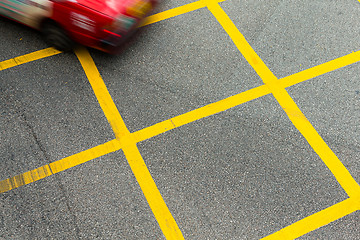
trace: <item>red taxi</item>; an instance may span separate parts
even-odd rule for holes
[[[128,36],[132,34],[143,19],[152,9],[158,0],[0,0],[0,15],[7,17],[41,31],[47,43],[59,49],[64,51],[72,49],[75,42],[107,52],[114,52]]]

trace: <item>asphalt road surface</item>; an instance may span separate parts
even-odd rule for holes
[[[61,53],[47,46],[36,31],[2,18],[0,25],[0,239],[295,239],[360,239],[360,40],[360,3],[356,0],[282,0],[233,0],[219,1],[164,0],[118,56],[80,47],[72,53]]]

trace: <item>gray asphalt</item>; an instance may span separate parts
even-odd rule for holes
[[[194,122],[149,139],[138,144],[140,152],[164,200],[186,239],[259,239],[348,198],[346,193],[323,162],[291,122],[271,94],[228,110]],[[113,56],[94,50],[90,52],[107,87],[128,129],[133,132],[244,91],[262,85],[262,81],[242,56],[215,18],[204,8],[153,24],[142,28],[119,56]],[[165,239],[121,150],[101,157],[31,184],[0,194],[0,239]],[[28,63],[0,72],[0,180],[31,170],[114,139],[114,135],[101,109],[79,62],[73,53],[65,53]],[[355,0],[346,1],[342,0],[298,1],[227,0],[220,4],[253,48],[278,78],[284,77],[356,51],[360,50],[360,3]],[[360,181],[360,92],[359,81],[360,63],[351,65],[288,88],[288,92],[311,123],[359,184]],[[0,61],[5,60],[48,47],[37,32],[0,17],[1,48]],[[360,239],[360,215],[358,211],[307,234],[299,239]],[[188,1],[163,1],[156,13],[192,2]]]

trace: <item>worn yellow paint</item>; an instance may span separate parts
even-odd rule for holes
[[[65,158],[43,166],[35,169],[7,179],[0,181],[0,193],[2,193],[19,187],[39,180],[52,175],[53,174],[60,172],[89,161],[99,157],[118,150],[121,148],[119,142],[115,140],[102,144],[95,147],[81,152]]]
[[[51,170],[53,174],[58,173],[86,162],[91,160],[105,155],[109,153],[117,151],[121,149],[121,144],[118,142],[120,141],[112,140],[108,142],[89,149],[85,151],[78,153],[57,161],[49,164]]]
[[[286,240],[295,239],[301,236],[319,228],[356,211],[359,210],[359,202],[356,202],[354,199],[350,198],[343,201],[325,209],[312,215],[305,218],[270,235],[262,239],[265,240]]]
[[[229,35],[232,40],[241,53],[258,74],[283,109],[286,113],[293,124],[306,139],[310,145],[323,161],[333,174],[339,183],[350,197],[349,202],[359,202],[360,198],[360,187],[347,170],[342,163],[327,145],[301,111],[282,85],[287,83],[287,80],[279,81],[256,53],[221,7],[216,3],[210,1],[207,6],[214,16]],[[320,73],[324,74],[329,71],[355,62],[359,60],[358,52],[337,60],[331,61],[327,63],[288,78],[295,84],[299,82],[315,76]],[[305,222],[312,227],[305,228],[301,225],[297,230],[296,226],[294,230],[302,235],[330,222],[326,220],[319,219],[318,215],[314,215]],[[340,203],[340,208],[339,212],[349,214],[348,209],[344,209]],[[345,215],[341,214],[333,215],[332,221],[333,221]],[[353,208],[351,212],[355,211],[357,208]],[[306,232],[301,230],[306,228]],[[358,207],[360,204],[354,204]],[[284,239],[280,237],[275,239]],[[324,215],[320,214],[320,218]]]
[[[125,125],[125,124],[105,85],[95,64],[88,51],[84,47],[79,47],[75,52],[80,62],[91,85],[99,103],[108,121],[112,128],[116,138],[121,140],[121,136],[128,134],[129,132]]]
[[[7,60],[0,62],[0,71],[6,69],[23,64],[29,62],[41,59],[47,57],[55,55],[61,53],[61,52],[53,48],[47,48],[42,50],[41,50],[24,55]]]

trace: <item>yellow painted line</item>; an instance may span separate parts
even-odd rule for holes
[[[205,106],[186,113],[172,118],[156,124],[133,133],[136,142],[140,142],[170,130],[184,125],[220,112],[224,111],[239,105],[250,101],[268,94],[270,93],[269,89],[264,85],[257,87],[241,93],[219,101]]]
[[[343,201],[323,210],[303,219],[272,234],[262,239],[265,240],[277,240],[281,239],[282,240],[295,239],[310,232],[328,224],[345,216],[359,210],[359,204],[355,201],[350,198]]]
[[[146,18],[142,24],[138,27],[142,27],[151,24],[167,19],[186,13],[205,7],[205,5],[204,3],[200,1],[196,1],[196,2],[191,3],[178,7],[161,12],[150,16]]]
[[[284,110],[293,124],[305,138],[310,145],[323,161],[333,174],[339,183],[347,193],[352,201],[356,202],[355,207],[351,212],[355,211],[359,207],[360,193],[360,187],[337,157],[327,145],[313,127],[284,88],[281,87],[279,83],[286,83],[286,81],[279,81],[252,48],[228,16],[218,4],[210,1],[208,4],[209,9],[228,34],[241,53],[258,74]],[[340,66],[339,62],[345,59],[344,58],[337,61],[332,61],[315,69],[323,73]],[[292,79],[303,80],[317,74],[312,69],[307,72],[301,73],[297,76]],[[315,223],[318,219],[315,217],[310,218],[310,224],[320,227],[329,222],[323,221],[319,223]],[[308,228],[304,231],[296,225],[294,231],[298,231],[302,235],[312,230]],[[344,60],[350,60],[345,63],[347,65],[357,60],[357,56],[354,55]],[[350,214],[340,206],[340,210],[346,214]],[[276,239],[284,239],[282,238],[273,238]]]
[[[183,239],[182,234],[170,212],[149,172],[132,136],[128,130],[113,101],[99,73],[95,64],[88,51],[84,48],[81,48],[75,51],[75,52],[80,61],[103,111],[114,131],[117,138],[118,144],[122,146],[122,149],[135,176],[154,215],[164,235],[168,239]]]
[[[299,83],[316,77],[335,70],[352,64],[360,61],[360,51],[356,51],[356,52],[351,53],[344,56],[319,65],[294,74],[290,76],[285,77],[279,80],[279,87],[284,88],[294,85]]]
[[[106,117],[114,132],[116,138],[119,139],[123,136],[129,133],[129,132],[125,125],[121,116],[108,91],[92,58],[87,50],[83,47],[80,47],[74,51],[79,60],[92,87],[96,97]]]
[[[166,239],[171,240],[180,240],[184,238],[176,222],[172,216],[157,187],[137,147],[135,142],[127,146],[122,149],[134,174],[153,213]]]
[[[261,78],[262,79],[277,79],[262,60],[255,52],[252,48],[248,43],[245,38],[240,32],[235,25],[224,11],[219,5],[216,1],[208,1],[207,7],[227,33],[230,37],[238,49],[249,63],[254,69]]]
[[[0,181],[0,193],[6,192],[19,187],[39,180],[57,173],[68,169],[107,154],[118,150],[121,148],[119,142],[115,140],[113,140],[106,143],[84,151],[54,162],[35,169],[21,174],[4,180]]]
[[[49,164],[50,168],[54,174],[68,169],[84,163],[86,162],[105,155],[109,153],[117,151],[121,149],[121,144],[116,140],[112,140],[108,142],[97,146],[87,150],[73,155],[65,158],[61,160]]]
[[[206,7],[206,3],[203,1],[197,1],[182,6],[167,10],[150,16],[146,18],[142,24],[138,27],[141,27],[158,22],[164,20],[177,16],[193,11]],[[219,0],[215,2],[222,2],[226,0],[224,0]]]
[[[350,197],[360,198],[360,187],[342,163],[338,158],[328,146],[305,116],[301,111],[285,89],[279,88],[277,82],[270,82],[266,83],[269,85],[275,98],[279,103],[288,116],[291,121],[294,125],[305,138],[314,150],[334,175],[336,179]]]
[[[6,69],[23,64],[29,62],[33,61],[47,57],[55,55],[61,53],[61,52],[53,48],[47,48],[42,50],[41,50],[24,55],[7,60],[0,62],[0,71]]]

